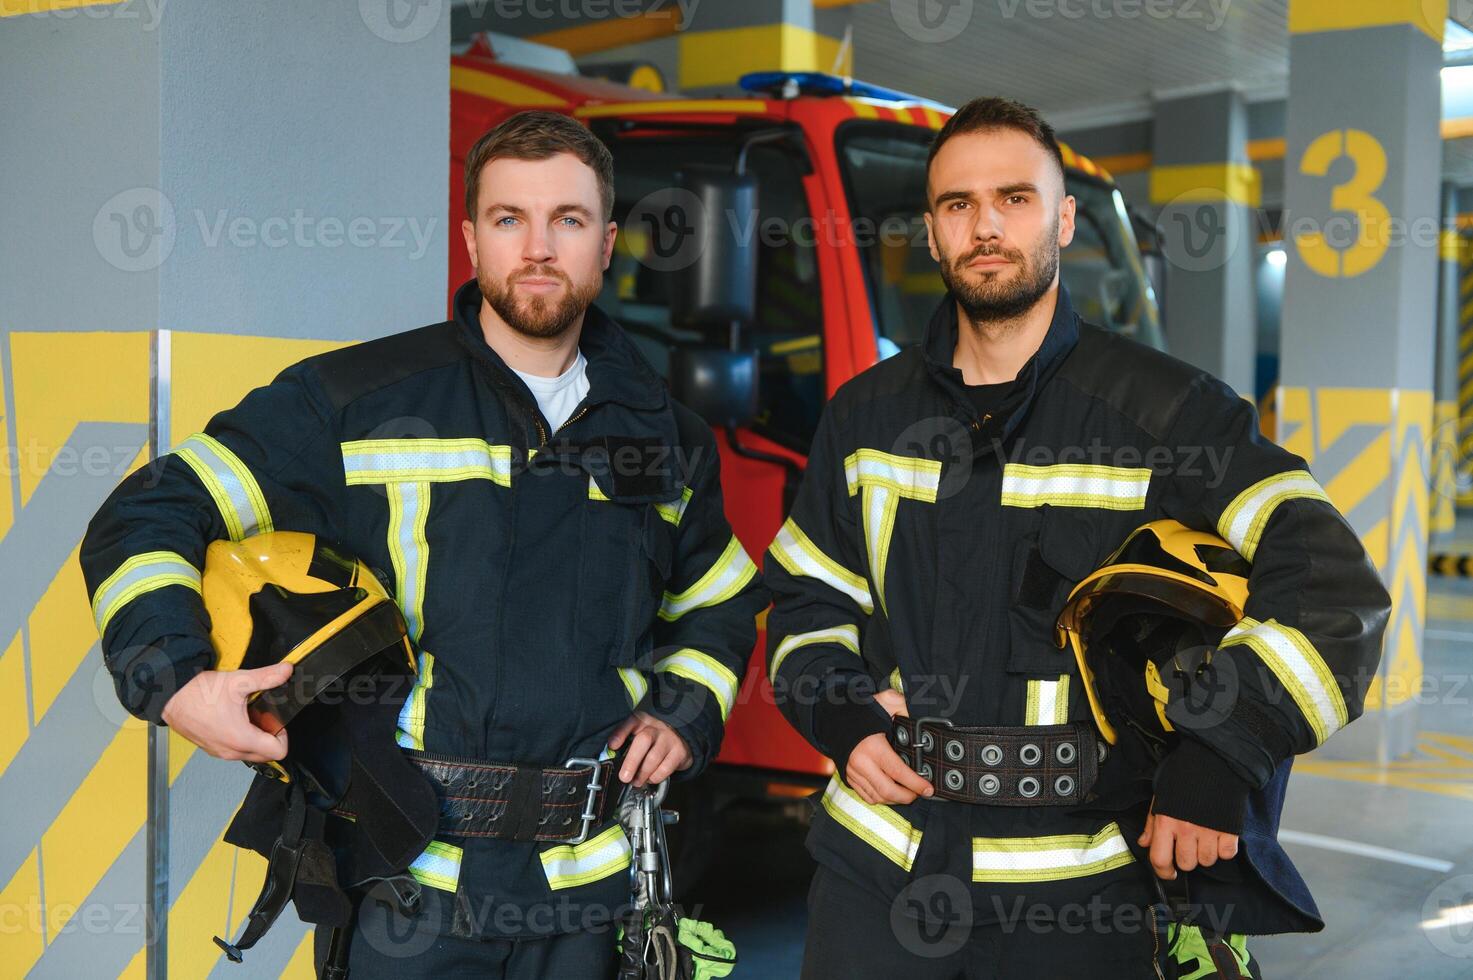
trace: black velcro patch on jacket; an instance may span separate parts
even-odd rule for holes
[[[672,469],[674,462],[672,450],[656,438],[635,438],[611,435],[603,437],[604,462],[613,497],[638,497],[660,495],[674,484]]]
[[[1052,604],[1054,594],[1059,582],[1062,578],[1054,569],[1043,560],[1040,550],[1035,546],[1029,550],[1015,599],[1019,603],[1033,609],[1048,609]]]

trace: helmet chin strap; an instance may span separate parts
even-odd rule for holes
[[[291,901],[303,921],[336,928],[348,924],[353,907],[345,888],[402,872],[432,839],[439,820],[439,801],[424,775],[407,760],[392,738],[402,697],[393,697],[394,674],[378,674],[370,697],[344,696],[339,703],[318,703],[301,712],[288,727],[293,751],[282,763],[290,778],[286,783],[260,775],[226,833],[227,842],[262,852],[268,862],[266,877],[240,938],[231,944],[216,936],[215,941],[232,961],[240,962],[242,951],[253,947]],[[326,839],[328,814],[333,810],[353,814],[351,845],[340,859]],[[270,828],[279,828],[279,833],[269,841]]]

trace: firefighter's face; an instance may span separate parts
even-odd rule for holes
[[[542,160],[494,159],[481,169],[476,221],[463,221],[466,244],[483,296],[503,321],[518,332],[535,337],[557,337],[577,321],[598,293],[612,253],[617,225],[605,220],[595,172],[570,152]]]
[[[1060,249],[1073,239],[1075,198],[1065,194],[1061,175],[1050,153],[1024,132],[1009,128],[955,135],[944,144],[930,165],[928,177],[928,210],[925,217],[931,254],[938,261],[943,280],[974,323],[1013,319],[1027,311],[1056,285]]]

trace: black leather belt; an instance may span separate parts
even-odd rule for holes
[[[958,727],[946,719],[893,717],[890,743],[915,771],[935,786],[935,798],[961,802],[1009,806],[1054,806],[1082,803],[1097,778],[1098,764],[1104,760],[1105,744],[1086,723],[1043,726],[1003,727]]]
[[[425,773],[440,800],[439,836],[466,838],[483,837],[580,844],[613,812],[619,784],[616,779],[616,760],[570,759],[564,767],[545,768],[493,762],[404,750],[405,757]]]

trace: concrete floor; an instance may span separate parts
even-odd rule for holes
[[[1321,934],[1261,938],[1250,944],[1269,978],[1435,980],[1473,977],[1473,679],[1473,580],[1429,579],[1425,666],[1429,696],[1420,700],[1418,751],[1381,767],[1372,762],[1326,762],[1307,756],[1296,766],[1283,820],[1285,846],[1310,885],[1328,925]],[[778,980],[798,976],[806,914],[805,896],[813,865],[802,846],[804,829],[794,817],[770,809],[742,808],[727,812],[717,864],[691,891],[693,900],[705,902],[702,917],[718,923],[738,944],[741,962],[733,976]],[[1463,907],[1449,925],[1447,908]]]

